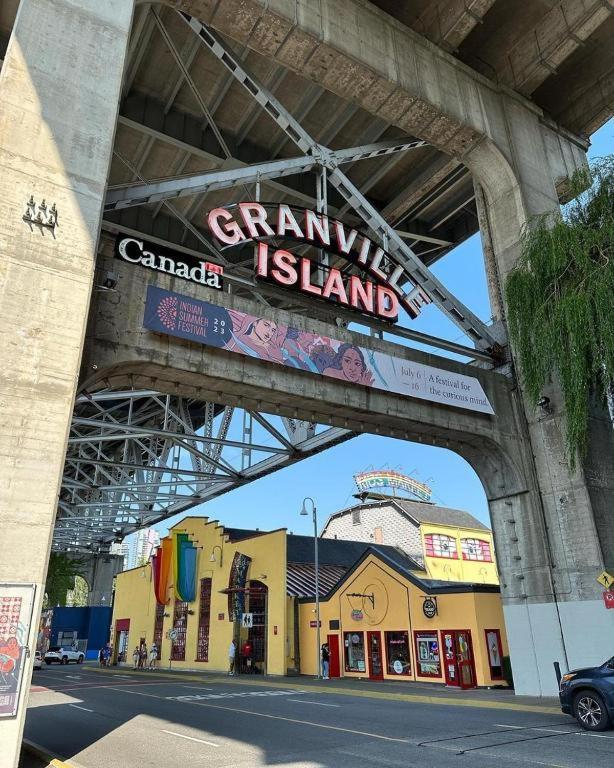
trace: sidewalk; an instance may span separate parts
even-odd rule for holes
[[[91,667],[102,674],[128,673],[140,677],[188,680],[192,682],[213,682],[235,685],[263,686],[271,688],[310,689],[319,693],[445,705],[514,710],[560,714],[559,700],[555,697],[539,697],[517,696],[510,689],[471,689],[465,690],[421,682],[375,681],[364,679],[338,678],[324,681],[305,676],[269,676],[239,675],[231,677],[217,672],[192,671],[160,669],[153,672],[145,671],[134,671],[128,667],[105,669]]]

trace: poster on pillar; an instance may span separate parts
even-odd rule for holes
[[[477,378],[419,363],[325,336],[278,323],[270,317],[248,314],[149,285],[147,291],[144,325],[147,329],[273,363],[338,380],[349,385],[359,385],[477,412],[493,415],[494,411]]]
[[[0,584],[0,717],[14,717],[18,709],[26,659],[28,638],[32,615],[35,585],[27,584]]]

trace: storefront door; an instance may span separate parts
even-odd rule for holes
[[[327,637],[327,642],[329,650],[329,678],[340,678],[340,666],[339,643],[339,636],[336,634],[329,634]]]
[[[471,634],[469,630],[445,630],[441,632],[443,641],[442,645],[446,685],[464,688],[472,688],[476,686],[476,677],[472,646]]]
[[[369,678],[372,679],[379,680],[383,679],[383,664],[382,653],[381,632],[371,632],[371,631],[367,633],[368,652],[369,672]]]

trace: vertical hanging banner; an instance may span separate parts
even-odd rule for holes
[[[349,386],[359,385],[458,408],[493,415],[494,410],[477,378],[416,362],[311,332],[280,324],[265,315],[255,316],[148,285],[144,326],[150,330],[250,357],[338,380]]]
[[[182,561],[179,576],[179,589],[183,600],[187,602],[193,602],[196,598],[197,548],[190,542],[183,544]]]
[[[173,558],[173,542],[170,536],[162,539],[161,544],[156,553],[152,562],[154,587],[157,603],[163,605],[168,604],[168,584],[170,571]]]
[[[35,590],[35,586],[30,584],[0,584],[0,717],[14,717],[18,710],[27,650],[28,636],[31,622]]]
[[[236,552],[234,556],[230,571],[228,593],[228,606],[229,620],[234,621],[238,619],[244,611],[245,601],[245,591],[248,570],[251,563],[251,558],[243,553]]]

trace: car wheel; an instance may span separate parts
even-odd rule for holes
[[[50,660],[45,660],[45,662],[49,667],[52,663],[52,661]]]
[[[586,690],[588,691],[581,691],[575,696],[573,707],[574,715],[581,727],[587,730],[594,731],[602,731],[607,729],[610,723],[610,719],[602,697],[597,692]]]
[[[79,664],[82,664],[84,660],[84,659],[83,655],[80,655],[77,660],[78,665]]]
[[[61,664],[66,665],[68,665],[68,657],[64,656],[63,658],[62,656]]]

